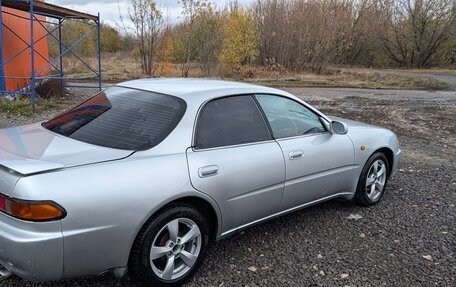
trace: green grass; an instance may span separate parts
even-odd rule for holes
[[[5,99],[0,99],[0,113],[4,113],[13,115],[18,116],[25,116],[29,117],[34,115],[34,114],[59,108],[61,105],[61,103],[55,100],[51,100],[45,99],[37,101],[34,110],[30,99],[23,98],[19,98],[14,101],[9,101]]]

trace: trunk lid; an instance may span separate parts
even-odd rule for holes
[[[121,159],[130,156],[134,151],[122,150],[98,146],[71,139],[51,132],[42,127],[39,123],[5,129],[0,130],[0,165],[6,168],[24,175],[84,165]]]

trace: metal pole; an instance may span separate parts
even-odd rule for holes
[[[3,62],[3,65],[5,65],[15,59],[26,50],[27,52],[30,47],[29,43],[25,40],[20,37],[22,36],[20,36],[12,30],[12,29],[5,25],[3,25],[3,28],[5,28],[11,32],[13,34],[21,41],[25,44],[26,44],[26,47],[19,51],[13,56]],[[35,43],[37,43],[48,36],[49,35],[47,34],[52,35],[53,32],[57,31],[58,27],[54,29],[50,31],[49,31],[43,36],[36,40]]]
[[[62,55],[66,54],[68,52],[72,53],[76,58],[81,59],[75,53],[70,50],[72,49],[79,44],[89,36],[93,31],[97,30],[97,27],[96,27],[92,30],[91,30],[85,34],[82,38],[80,38],[70,46],[68,47],[67,48],[63,43],[62,46],[66,47],[65,49],[62,53]],[[59,56],[57,56],[52,59],[44,66],[35,74],[39,75],[40,74],[48,68],[51,67],[52,63],[58,60],[59,58]],[[84,62],[80,60],[82,63],[92,70],[92,68]],[[94,70],[94,74],[97,74],[96,70],[95,72]]]
[[[34,52],[34,23],[33,19],[34,17],[33,0],[30,0],[30,35],[31,35],[30,39],[30,43],[31,71],[31,90],[32,104],[33,110],[35,107],[35,73]]]
[[[98,13],[98,19],[97,23],[98,33],[98,68],[99,86],[99,91],[103,90],[102,89],[102,78],[101,59],[101,38],[100,19],[100,13]]]
[[[2,91],[6,91],[6,86],[5,75],[3,57],[3,32],[2,34],[3,27],[2,20],[3,22],[2,15],[3,13],[1,12],[2,8],[2,0],[0,0],[0,90]]]
[[[59,19],[58,35],[59,41],[59,51],[60,69],[60,77],[61,91],[60,89],[61,96],[63,96],[64,86],[63,75],[64,77],[63,68],[63,64],[62,45],[62,29],[61,29],[63,22],[63,20]]]

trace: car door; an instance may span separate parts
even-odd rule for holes
[[[275,138],[282,150],[286,165],[286,174],[284,194],[280,209],[284,210],[343,192],[351,192],[354,164],[354,154],[353,145],[348,135],[333,134],[328,131],[321,122],[320,117],[304,105],[290,98],[273,95],[256,95],[256,98],[265,114]]]
[[[222,213],[223,219],[222,231],[227,232],[244,225],[278,212],[283,193],[285,174],[285,166],[282,153],[279,144],[273,140],[265,119],[262,115],[253,97],[249,95],[243,95],[215,99],[204,105],[197,120],[194,138],[194,147],[187,149],[187,157],[191,182],[196,189],[207,194],[216,200]]]

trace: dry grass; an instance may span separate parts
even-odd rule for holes
[[[385,70],[361,68],[329,68],[325,74],[319,75],[305,72],[299,73],[276,71],[271,71],[264,67],[247,67],[234,73],[223,69],[219,67],[214,67],[209,77],[213,77],[231,79],[242,81],[252,82],[264,85],[279,87],[337,87],[360,88],[387,89],[412,89],[435,90],[446,90],[450,88],[448,84],[432,79],[426,79],[404,75],[399,75],[392,70]],[[139,62],[133,57],[128,54],[122,53],[116,53],[112,54],[104,54],[102,61],[103,82],[117,82],[139,78],[146,77],[142,72]],[[66,58],[64,62],[66,75],[83,76],[89,76],[90,72],[87,67],[73,59]],[[171,72],[165,74],[158,71],[156,76],[173,77],[181,77],[180,65],[175,64]],[[199,66],[195,64],[190,70],[189,77],[205,77]],[[92,67],[97,67],[97,58],[88,58],[87,60]]]
[[[383,89],[403,89],[436,90],[446,90],[450,88],[448,84],[432,79],[424,79],[415,77],[398,75],[393,72],[379,70],[359,69],[354,68],[348,69],[331,68],[327,74],[322,75],[318,75],[310,73],[292,74],[286,77],[280,76],[273,78],[258,78],[252,79],[249,81],[265,85],[277,87],[323,87],[346,88],[360,88]]]
[[[102,56],[102,76],[104,82],[117,82],[146,77],[148,77],[142,73],[140,62],[130,55],[125,53],[114,53],[110,54],[106,54]],[[65,74],[75,77],[80,77],[93,76],[94,74],[82,63],[71,57],[64,58],[64,63]],[[171,73],[162,73],[160,67],[157,69],[156,76],[173,77],[180,77],[181,75],[180,65],[173,65]],[[201,70],[197,65],[193,65],[190,70],[190,77],[203,77]],[[97,58],[93,57],[84,58],[94,70],[97,70],[98,65]]]

